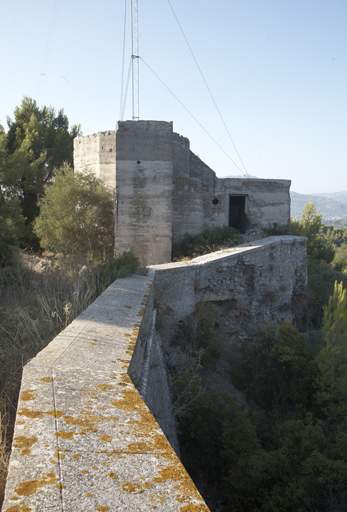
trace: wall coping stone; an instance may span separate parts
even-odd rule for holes
[[[154,274],[150,271],[147,276],[137,274],[116,281],[24,368],[4,503],[3,512],[45,511],[52,510],[64,512],[115,511],[209,511],[198,491],[127,374],[128,368],[141,325]]]
[[[285,235],[278,237],[274,236],[263,239],[245,243],[241,245],[234,247],[220,250],[215,252],[200,256],[190,260],[163,264],[150,265],[146,268],[156,271],[171,270],[169,269],[183,270],[189,267],[198,267],[219,261],[230,259],[230,255],[236,257],[242,253],[244,254],[262,251],[267,247],[272,247],[283,244],[287,244],[289,245],[293,243],[306,244],[308,238],[299,236]]]
[[[133,276],[115,281],[78,317],[24,367],[8,476],[2,512],[56,511],[65,512],[147,511],[208,512],[207,506],[129,377],[129,364],[146,372],[140,383],[145,382],[148,363],[142,360],[143,347],[153,335],[155,313],[153,302],[156,276],[164,276],[174,270],[172,279],[176,280],[175,273],[206,268],[216,262],[236,259],[284,244],[306,244],[306,237],[282,236],[259,240],[199,257],[191,261],[149,266]]]

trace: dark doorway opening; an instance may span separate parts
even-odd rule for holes
[[[235,195],[230,196],[229,205],[229,226],[239,230],[241,234],[245,234],[249,227],[249,222],[246,213],[246,202],[247,196]]]

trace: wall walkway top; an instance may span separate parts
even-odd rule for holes
[[[58,511],[65,512],[114,511],[209,511],[157,423],[127,375],[128,366],[141,325],[154,274],[147,276],[136,275],[116,281],[89,307],[28,364],[24,369],[4,504],[2,512]]]
[[[300,321],[306,302],[306,238],[290,236],[266,239],[198,258],[192,261],[150,267],[143,273],[115,281],[105,292],[30,362],[24,368],[4,503],[2,512],[56,511],[61,512],[151,511],[205,512],[209,510],[162,431],[175,447],[175,430],[170,411],[165,370],[161,350],[161,335],[156,329],[156,317],[164,314],[173,324],[193,312],[197,303],[206,302],[213,304],[229,332],[242,332],[247,326],[265,321]]]

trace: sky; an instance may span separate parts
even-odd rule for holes
[[[140,119],[173,121],[174,131],[190,139],[191,149],[221,177],[240,175],[242,171],[259,178],[292,179],[292,190],[301,193],[339,192],[347,189],[347,0],[138,0],[140,92],[139,97]],[[25,95],[35,99],[40,107],[44,105],[64,110],[71,125],[80,123],[83,135],[115,129],[116,122],[121,119],[122,90],[127,99],[122,119],[132,119],[132,92],[126,86],[131,50],[130,0],[0,0],[0,123],[7,129],[6,116],[13,118],[13,112]],[[125,77],[122,83],[123,54]]]

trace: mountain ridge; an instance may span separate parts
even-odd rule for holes
[[[315,204],[317,211],[322,214],[323,220],[332,220],[347,219],[347,191],[328,193],[318,193],[302,194],[292,191],[291,192],[291,218],[297,219],[301,217],[304,207],[311,199]]]

